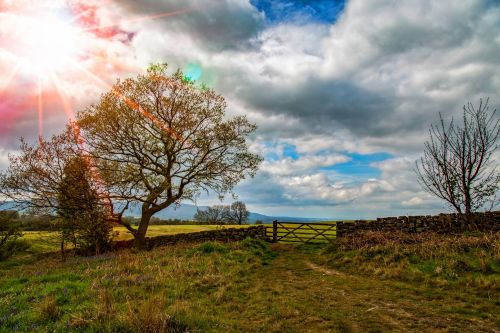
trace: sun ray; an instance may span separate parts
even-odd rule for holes
[[[52,73],[50,76],[50,80],[56,89],[56,92],[60,100],[63,107],[63,109],[66,114],[68,118],[69,121],[74,120],[74,112],[68,99],[56,75]]]
[[[43,136],[43,89],[41,79],[39,76],[37,79],[37,101],[38,121],[38,128],[39,138],[41,139]]]
[[[110,24],[91,27],[78,30],[81,32],[90,32],[101,29],[105,29],[117,27],[124,23],[133,23],[162,18],[176,16],[196,11],[200,9],[199,7],[191,7],[193,8],[188,8],[180,10],[169,12],[158,13],[158,14],[147,15],[131,19],[124,20],[120,23]]]
[[[47,89],[52,89],[57,95],[66,116],[70,121],[76,117],[70,100],[65,88],[66,84],[62,76],[64,68],[74,68],[82,71],[88,77],[101,86],[111,91],[133,109],[147,117],[150,121],[177,140],[181,140],[182,136],[166,126],[163,122],[150,113],[137,103],[118,91],[110,84],[93,73],[83,64],[78,63],[83,57],[92,56],[94,49],[86,48],[84,41],[93,36],[88,36],[84,33],[104,29],[120,32],[118,28],[121,24],[166,18],[185,14],[200,10],[202,6],[192,7],[173,11],[156,13],[149,15],[136,16],[107,24],[100,25],[98,20],[89,20],[85,26],[85,18],[89,15],[94,15],[93,10],[114,2],[113,0],[104,0],[95,5],[74,7],[73,15],[68,19],[55,13],[46,10],[43,6],[38,10],[34,11],[25,5],[19,7],[18,22],[10,21],[6,24],[7,29],[0,37],[5,36],[9,47],[1,50],[6,60],[14,64],[13,69],[0,82],[0,94],[7,89],[11,89],[12,81],[19,73],[29,78],[34,83],[35,91],[33,102],[36,106],[38,122],[38,135],[43,136],[44,115],[46,106]],[[95,38],[104,39],[109,39],[109,36],[101,36],[96,34]],[[127,71],[136,71],[138,68],[131,68]],[[113,65],[114,60],[106,59]]]

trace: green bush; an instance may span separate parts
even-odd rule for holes
[[[25,250],[30,247],[27,242],[23,240],[18,239],[23,235],[18,228],[14,224],[10,222],[2,221],[0,224],[0,261],[6,260],[14,254]]]

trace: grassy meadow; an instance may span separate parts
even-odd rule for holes
[[[346,238],[332,243],[294,246],[289,244],[272,244],[254,240],[225,244],[211,242],[160,247],[147,252],[128,250],[91,257],[70,257],[65,263],[55,254],[39,255],[36,261],[21,261],[17,256],[0,264],[0,332],[272,332],[495,332],[500,326],[500,254],[500,240],[498,235],[434,236],[424,235],[417,239],[391,237],[374,233],[354,240]]]
[[[22,238],[28,241],[30,245],[30,253],[36,254],[47,252],[58,251],[60,248],[60,243],[56,232],[46,231],[25,231]],[[248,225],[233,225],[229,226],[207,225],[152,225],[148,227],[147,236],[152,237],[163,235],[166,235],[204,231],[211,230],[216,230],[222,228],[241,228],[248,227]],[[114,229],[114,240],[123,240],[132,239],[133,237],[124,226],[116,226]]]

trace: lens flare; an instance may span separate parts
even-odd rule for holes
[[[193,63],[188,63],[190,64],[186,65],[183,71],[186,78],[192,81],[196,81],[202,76],[203,72],[202,68],[197,64]]]
[[[180,8],[174,11],[156,13],[140,16],[120,17],[116,15],[120,3],[112,0],[0,0],[0,71],[5,74],[0,79],[0,96],[9,96],[12,91],[22,92],[26,100],[37,101],[23,104],[23,109],[11,111],[19,114],[24,113],[31,114],[32,109],[37,112],[39,134],[42,135],[44,118],[53,108],[48,106],[46,98],[58,98],[66,115],[70,119],[75,118],[71,101],[78,96],[85,96],[84,90],[93,90],[97,78],[100,83],[106,82],[105,88],[110,88],[109,82],[126,73],[134,72],[139,68],[121,59],[119,55],[133,52],[132,41],[134,33],[125,30],[128,23],[163,19],[192,12],[200,8]],[[198,79],[202,74],[200,66],[192,68],[189,72],[192,80]],[[140,113],[144,110],[133,101],[127,101]],[[90,82],[88,73],[96,73]],[[78,74],[83,68],[85,75]]]

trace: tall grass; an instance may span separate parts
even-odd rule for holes
[[[483,233],[475,235],[442,235],[434,233],[421,233],[411,234],[399,232],[379,232],[371,231],[354,234],[336,240],[323,251],[331,265],[349,270],[353,270],[382,277],[418,282],[425,282],[441,286],[461,284],[465,287],[476,287],[489,292],[500,291],[500,233]]]
[[[42,259],[36,263],[3,269],[0,274],[0,333],[14,330],[35,332],[42,331],[139,332],[203,332],[217,320],[208,304],[222,305],[234,297],[234,283],[246,277],[251,270],[268,263],[273,257],[267,243],[250,239],[238,243],[226,244],[211,242],[199,244],[183,244],[161,247],[148,252],[129,250],[92,257],[71,257],[65,264],[57,258]]]

